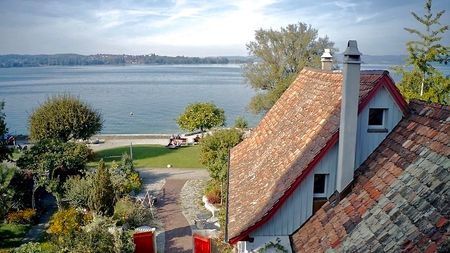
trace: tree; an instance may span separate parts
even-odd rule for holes
[[[94,184],[92,200],[91,206],[93,210],[99,213],[110,216],[113,214],[115,202],[116,201],[115,196],[113,185],[111,181],[111,175],[108,169],[106,168],[105,164],[102,159],[99,163],[96,173],[94,177]]]
[[[197,129],[201,130],[202,132],[206,129],[219,126],[224,126],[225,122],[225,117],[223,109],[219,108],[213,103],[200,103],[196,103],[190,104],[186,107],[184,112],[179,116],[177,120],[177,124],[183,129],[189,131],[193,131]]]
[[[235,146],[242,141],[242,132],[238,130],[234,129],[225,129],[214,132],[213,135],[210,135],[203,138],[200,144],[200,162],[207,167],[209,173],[211,178],[216,180],[222,182],[226,179],[227,175],[227,171],[229,154],[230,149]]]
[[[14,190],[10,185],[15,173],[16,169],[12,167],[8,167],[5,165],[0,163],[0,220],[2,220],[4,216],[10,208],[12,203],[12,200],[14,196]]]
[[[33,175],[32,205],[35,209],[34,194],[39,187],[44,187],[56,197],[58,206],[59,208],[62,195],[62,186],[68,176],[75,175],[79,175],[85,171],[87,162],[91,160],[92,156],[92,152],[85,144],[70,142],[63,142],[59,140],[49,140],[40,140],[28,150],[24,152],[17,162],[17,166],[21,169],[31,171]]]
[[[244,117],[240,116],[238,116],[237,118],[236,116],[234,127],[237,128],[242,129],[246,129],[248,127],[248,123],[246,119]]]
[[[448,31],[449,27],[440,23],[440,19],[445,12],[445,10],[440,11],[434,15],[432,12],[432,0],[427,0],[424,5],[425,13],[422,17],[411,11],[412,16],[421,24],[424,26],[424,31],[411,28],[403,28],[408,32],[419,37],[417,40],[409,41],[406,43],[408,52],[408,57],[406,67],[397,67],[393,69],[402,76],[399,86],[400,90],[407,100],[415,98],[445,104],[450,104],[450,78],[435,68],[432,63],[447,63],[449,59],[449,46],[440,45],[440,42],[444,34]]]
[[[260,29],[255,32],[255,40],[246,45],[250,55],[258,59],[256,63],[249,63],[244,66],[244,76],[252,88],[259,92],[251,101],[248,108],[254,113],[259,113],[268,111],[291,83],[302,68],[306,66],[313,67],[320,67],[320,58],[325,48],[329,48],[335,51],[334,42],[331,42],[327,36],[323,37],[318,37],[318,31],[309,25],[300,22],[297,24],[291,24],[278,30],[268,30]]]
[[[0,163],[5,160],[9,159],[11,156],[12,149],[11,151],[7,146],[6,133],[7,135],[8,130],[6,126],[5,119],[5,114],[3,113],[4,103],[3,101],[0,101]]]
[[[30,136],[32,140],[52,139],[52,138],[61,140],[65,142],[72,139],[87,139],[101,130],[102,126],[102,118],[99,112],[95,110],[89,105],[70,95],[61,95],[50,98],[32,113],[29,119],[30,131]]]

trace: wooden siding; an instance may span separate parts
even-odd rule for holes
[[[327,196],[329,197],[336,189],[336,179],[338,142],[324,157],[302,183],[294,192],[285,203],[277,212],[270,221],[252,232],[250,236],[262,236],[289,235],[296,231],[312,214],[313,188],[313,184],[314,174],[329,174],[327,184]],[[357,141],[355,165],[355,169],[359,167],[388,134],[398,123],[401,119],[403,115],[401,111],[387,90],[383,87],[359,115],[358,120]],[[386,108],[387,112],[385,126],[388,132],[384,133],[370,133],[367,131],[368,127],[368,114],[370,108]]]
[[[402,118],[403,114],[402,112],[388,91],[384,87],[379,90],[375,96],[368,104],[363,111],[359,114],[358,123],[357,144],[356,149],[355,166],[356,170],[367,158],[373,151],[386,137],[389,134]],[[387,113],[385,118],[386,122],[384,124],[385,128],[389,131],[382,133],[368,132],[368,117],[370,108],[387,108]]]
[[[290,235],[295,231],[312,215],[313,187],[314,173],[329,174],[327,184],[327,194],[328,198],[335,190],[335,183],[337,160],[338,145],[335,145],[318,164],[302,183],[289,198],[281,208],[277,212],[271,220],[250,234],[253,236],[262,236],[285,235]]]

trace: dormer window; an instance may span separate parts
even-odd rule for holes
[[[369,110],[368,125],[368,132],[387,132],[386,126],[386,121],[387,109],[385,108],[370,108]]]
[[[327,192],[328,174],[314,174],[313,195],[313,206],[312,208],[313,214],[318,210],[319,210],[322,205],[326,203],[327,199]]]
[[[313,197],[316,198],[326,198],[326,190],[327,178],[327,174],[315,174],[314,177],[314,184]]]

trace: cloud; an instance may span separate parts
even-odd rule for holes
[[[29,1],[1,0],[0,5],[0,54],[9,53],[45,53],[70,52],[87,54],[94,53],[153,53],[172,55],[241,55],[246,53],[245,44],[254,39],[254,30],[261,28],[277,28],[301,21],[311,25],[319,30],[320,35],[327,35],[342,49],[348,39],[358,39],[360,45],[366,49],[364,53],[373,54],[404,53],[404,44],[409,38],[403,27],[414,27],[415,22],[408,13],[412,10],[423,11],[421,1],[383,0],[326,0],[312,2],[308,0],[263,0],[259,1],[247,0],[176,0],[172,1],[158,0],[149,1],[129,0],[119,0],[103,1],[98,0],[56,1],[51,0]],[[444,1],[436,1],[432,3],[438,9],[446,9]],[[443,21],[448,24],[450,13],[445,13]],[[447,35],[445,42],[450,40]]]

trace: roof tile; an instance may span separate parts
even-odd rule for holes
[[[443,152],[441,146],[432,145],[437,142],[444,146],[448,147],[450,134],[447,130],[450,122],[446,120],[450,114],[450,107],[414,101],[410,103],[412,114],[407,118],[402,120],[394,130],[355,172],[354,186],[351,193],[343,199],[334,208],[326,204],[329,212],[342,208],[346,210],[345,214],[352,218],[344,222],[331,216],[327,222],[333,223],[334,231],[341,223],[346,229],[346,233],[333,232],[314,228],[321,233],[305,233],[311,225],[318,218],[315,214],[304,226],[291,236],[294,251],[301,252],[311,252],[308,246],[315,247],[319,245],[308,245],[298,244],[299,239],[315,242],[315,238],[337,234],[339,243],[333,244],[335,250],[365,252],[374,250],[382,252],[395,252],[399,251],[414,252],[450,252],[450,246],[450,197],[450,156]],[[363,205],[357,209],[346,208],[349,201],[353,206],[360,201]],[[405,132],[418,130],[418,138],[411,134]],[[324,251],[329,250],[332,246],[320,245]],[[377,187],[382,182],[387,187]],[[426,131],[436,131],[433,135]],[[373,233],[373,237],[369,237],[368,233]],[[443,144],[441,140],[448,141]],[[423,128],[425,123],[428,128]]]

